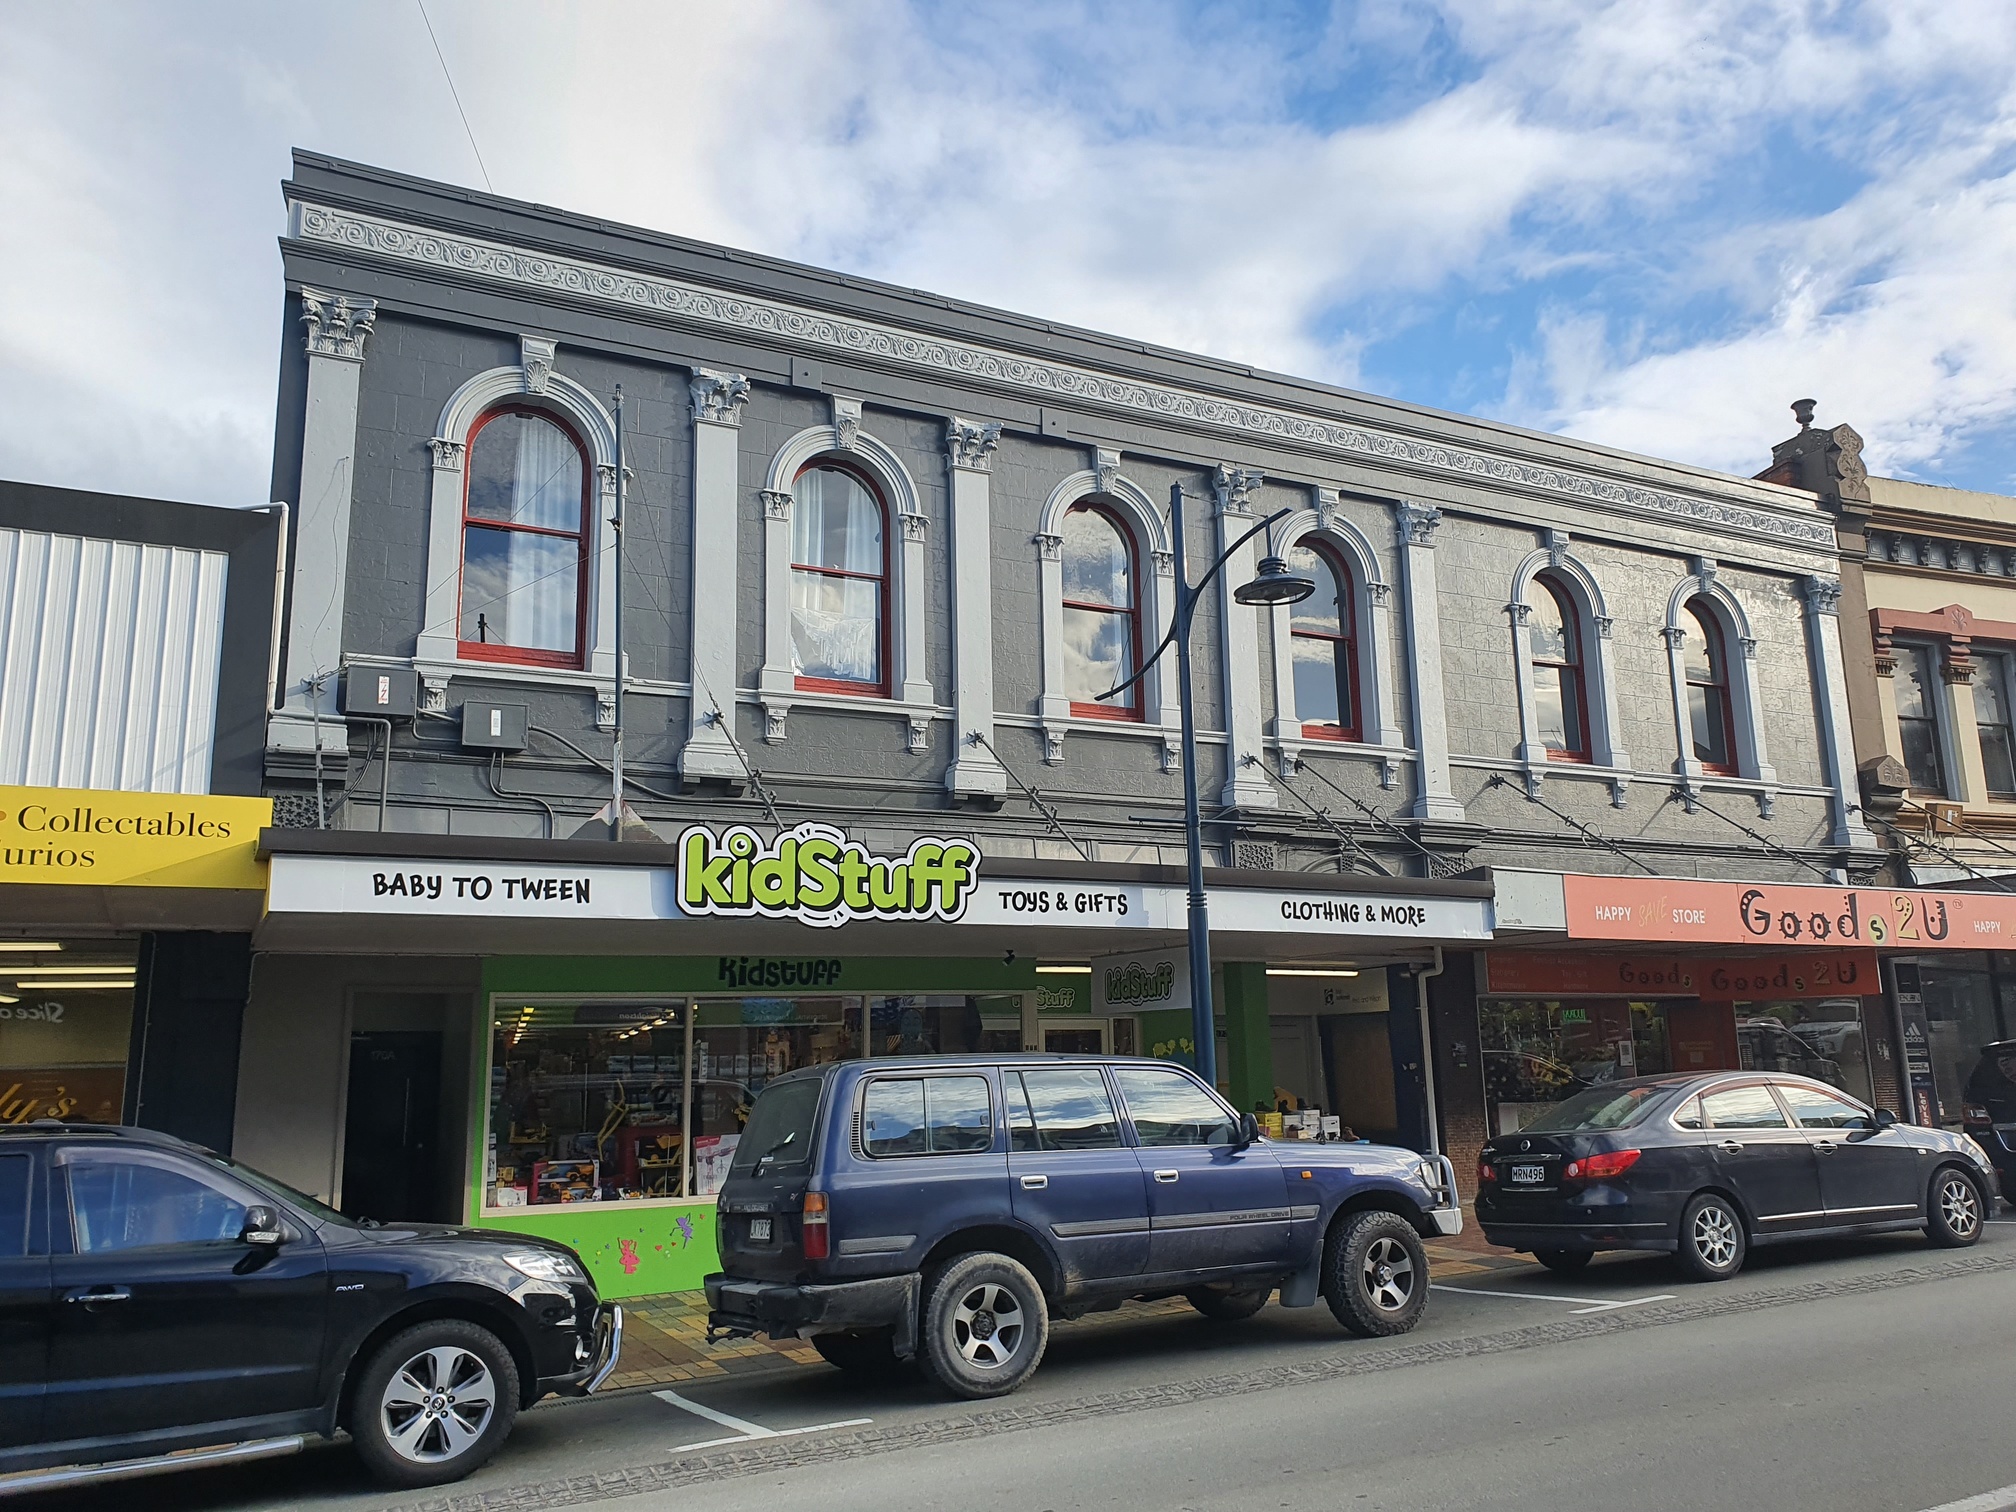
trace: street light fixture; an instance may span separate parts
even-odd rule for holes
[[[1187,578],[1182,485],[1171,485],[1170,510],[1176,602],[1170,631],[1134,675],[1097,698],[1102,701],[1117,697],[1142,678],[1172,643],[1176,647],[1188,878],[1188,944],[1193,1038],[1197,1070],[1212,1087],[1217,1084],[1207,901],[1203,886],[1202,837],[1196,774],[1196,750],[1190,664],[1190,637],[1195,607],[1213,578],[1240,547],[1290,513],[1286,508],[1266,517],[1224,548],[1193,588]],[[1315,581],[1296,572],[1270,549],[1254,580],[1235,589],[1232,596],[1238,603],[1259,606],[1296,603],[1315,593]]]

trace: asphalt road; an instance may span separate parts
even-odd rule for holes
[[[1735,1282],[1691,1286],[1659,1257],[1609,1257],[1571,1281],[1536,1269],[1452,1278],[1415,1334],[1373,1344],[1347,1339],[1324,1311],[1268,1310],[1241,1325],[1164,1315],[1058,1327],[1044,1367],[1026,1390],[999,1403],[948,1404],[917,1383],[864,1391],[831,1370],[693,1387],[684,1397],[712,1417],[643,1391],[534,1409],[492,1466],[458,1486],[398,1497],[377,1490],[339,1447],[231,1472],[196,1474],[15,1505],[55,1512],[118,1504],[181,1512],[278,1508],[479,1512],[599,1505],[617,1512],[717,1512],[799,1505],[830,1511],[956,1506],[973,1511],[1202,1508],[1785,1509],[1789,1512],[1919,1512],[2016,1484],[2016,1349],[2016,1219],[2001,1218],[1972,1251],[1937,1251],[1910,1237],[1762,1252]],[[779,1435],[682,1452],[683,1446],[739,1438],[744,1423]]]

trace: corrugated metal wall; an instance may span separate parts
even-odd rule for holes
[[[0,528],[0,783],[184,793],[209,791],[228,560],[226,554]]]

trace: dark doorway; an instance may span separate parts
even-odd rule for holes
[[[440,1209],[436,1171],[442,1050],[442,1035],[439,1031],[353,1032],[351,1043],[341,1209],[348,1215],[386,1221],[450,1221]]]

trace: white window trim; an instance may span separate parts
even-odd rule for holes
[[[1100,503],[1120,513],[1130,528],[1135,549],[1147,557],[1134,563],[1140,597],[1141,657],[1146,658],[1170,631],[1176,602],[1172,546],[1166,521],[1144,489],[1118,472],[1118,452],[1098,451],[1093,468],[1070,474],[1054,487],[1043,506],[1033,541],[1038,569],[1042,630],[1042,688],[1038,710],[1044,742],[1044,760],[1053,766],[1064,762],[1065,737],[1074,731],[1143,736],[1160,741],[1164,771],[1180,770],[1180,716],[1175,679],[1167,661],[1157,663],[1140,684],[1142,720],[1090,720],[1074,716],[1064,682],[1062,552],[1064,516],[1079,503]]]
[[[467,380],[447,402],[431,444],[432,466],[423,623],[416,641],[415,666],[444,675],[509,672],[538,681],[575,685],[588,681],[598,688],[598,724],[613,692],[615,609],[613,507],[615,487],[615,428],[612,416],[586,387],[554,371],[555,341],[521,335],[521,364],[487,370]],[[568,421],[587,446],[595,478],[593,536],[583,669],[556,669],[462,658],[458,639],[465,459],[470,433],[480,419],[496,405],[519,400]]]
[[[1391,787],[1397,780],[1400,761],[1412,757],[1396,717],[1392,652],[1391,587],[1382,574],[1377,554],[1366,534],[1338,512],[1337,491],[1318,487],[1313,507],[1289,516],[1277,527],[1274,538],[1287,550],[1314,534],[1336,549],[1350,577],[1361,739],[1345,742],[1307,738],[1295,699],[1292,636],[1292,605],[1276,605],[1271,609],[1275,714],[1270,734],[1283,774],[1291,772],[1305,748],[1343,755],[1371,756],[1381,762],[1382,786]]]
[[[764,657],[756,690],[764,712],[764,739],[772,744],[785,739],[789,711],[797,701],[900,715],[908,724],[907,749],[918,754],[928,748],[930,723],[939,710],[926,668],[928,592],[927,523],[916,483],[892,448],[862,428],[862,401],[833,395],[834,423],[805,429],[788,439],[772,458],[762,493],[764,554]],[[792,660],[790,633],[791,514],[795,478],[808,465],[826,456],[846,460],[870,475],[887,510],[890,636],[892,659],[889,696],[800,692]]]
[[[1679,580],[1670,594],[1662,631],[1666,643],[1677,745],[1676,769],[1685,803],[1691,811],[1705,783],[1715,782],[1720,774],[1709,774],[1694,756],[1685,670],[1683,614],[1688,603],[1699,597],[1718,620],[1723,635],[1738,777],[1757,785],[1760,811],[1769,818],[1779,782],[1767,754],[1761,693],[1755,671],[1757,639],[1740,601],[1719,579],[1713,558],[1697,557],[1690,575]]]
[[[1525,556],[1514,571],[1506,610],[1511,628],[1522,738],[1517,753],[1529,796],[1537,796],[1547,775],[1596,777],[1610,782],[1612,806],[1625,806],[1631,763],[1622,735],[1612,634],[1614,622],[1594,573],[1570,552],[1568,533],[1552,529],[1546,533],[1546,545]],[[1565,588],[1577,619],[1576,629],[1582,652],[1583,700],[1589,723],[1589,763],[1552,761],[1539,729],[1530,616],[1529,592],[1544,573]]]

